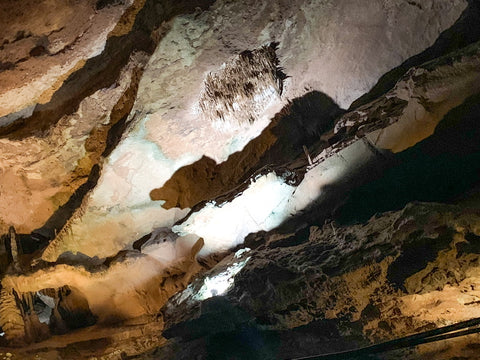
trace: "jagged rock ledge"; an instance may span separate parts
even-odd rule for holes
[[[480,249],[478,245],[480,237],[480,211],[457,206],[427,203],[415,203],[407,206],[401,211],[387,213],[373,217],[368,223],[344,227],[331,223],[288,235],[269,234],[256,249],[231,255],[171,299],[163,310],[166,337],[175,338],[165,349],[157,351],[156,355],[168,354],[173,359],[184,359],[186,354],[198,354],[199,358],[212,358],[210,351],[216,351],[217,359],[242,356],[254,359],[274,359],[304,356],[343,350],[394,338],[480,316]],[[454,352],[447,343],[437,346],[422,345],[410,358],[450,359]],[[459,346],[456,354],[473,360],[473,347]],[[258,337],[256,341],[243,342],[249,335]],[[173,349],[179,350],[176,355],[167,353]],[[217,345],[221,341],[226,341],[228,345]]]

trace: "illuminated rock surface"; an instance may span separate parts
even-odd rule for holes
[[[480,139],[480,6],[476,0],[273,1],[147,0],[111,1],[6,1],[1,2],[0,79],[0,300],[0,352],[16,359],[149,358],[182,359],[282,359],[359,347],[480,316],[478,306]],[[470,336],[386,355],[380,358],[442,359],[475,358],[479,335]]]
[[[169,226],[187,213],[172,209],[166,210],[149,198],[150,191],[163,185],[177,169],[206,156],[220,164],[231,154],[241,150],[267,126],[270,119],[288,100],[299,97],[312,90],[323,92],[329,96],[341,107],[348,107],[355,98],[367,91],[384,72],[432,44],[440,32],[454,23],[465,6],[464,2],[430,2],[425,6],[433,6],[433,12],[422,11],[420,16],[411,16],[420,10],[416,7],[378,1],[364,3],[360,6],[352,6],[348,0],[340,4],[307,2],[295,4],[280,2],[275,5],[255,1],[250,3],[217,2],[206,12],[177,17],[166,26],[165,33],[149,61],[140,83],[135,104],[130,117],[132,123],[128,137],[124,138],[110,156],[96,187],[84,202],[81,215],[69,224],[69,231],[61,234],[42,257],[50,262],[66,251],[101,257],[111,256],[140,237],[157,227]],[[251,126],[226,125],[219,129],[213,125],[217,120],[199,114],[199,103],[206,74],[219,68],[242,51],[255,49],[270,41],[278,41],[282,44],[278,51],[280,65],[288,76],[283,99],[270,94],[270,104]],[[342,22],[351,17],[354,22],[351,30],[352,36],[343,30],[345,26]],[[378,58],[379,46],[385,46],[385,59]],[[423,33],[421,38],[415,37],[414,32]],[[372,18],[380,22],[372,27]],[[430,18],[435,26],[427,27]],[[404,32],[397,32],[398,27],[405,28]],[[448,6],[448,12],[442,10],[442,6]],[[94,244],[84,239],[95,239]],[[264,96],[260,91],[256,96]]]

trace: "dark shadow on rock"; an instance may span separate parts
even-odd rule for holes
[[[334,182],[322,186],[319,197],[310,204],[307,207],[288,219],[283,223],[272,231],[265,234],[264,237],[268,239],[270,233],[278,233],[282,234],[297,233],[299,230],[308,228],[312,225],[321,225],[336,219],[339,211],[349,199],[349,194],[358,188],[382,176],[385,170],[391,166],[393,159],[389,151],[377,152],[376,156],[371,159],[362,166],[356,169],[353,163],[348,173]],[[254,234],[250,234],[251,240],[258,245],[264,240],[259,239],[255,240]]]
[[[438,125],[433,135],[414,146],[394,156],[394,165],[385,172],[382,177],[360,187],[351,193],[349,199],[338,211],[337,221],[346,224],[356,222],[363,222],[376,213],[401,209],[408,203],[414,201],[437,202],[450,202],[466,192],[479,182],[480,178],[480,111],[480,95],[475,95],[466,100],[463,104],[451,110]]]
[[[458,20],[448,29],[442,32],[434,44],[422,52],[408,59],[400,65],[382,76],[374,87],[367,93],[362,96],[352,103],[349,110],[353,110],[372,101],[393,88],[398,80],[411,68],[432,60],[464,47],[480,40],[480,2],[477,0],[468,0],[468,5]]]
[[[163,2],[160,8],[155,0],[148,0],[140,11],[130,32],[122,36],[113,36],[108,39],[102,53],[94,58],[88,59],[83,67],[69,76],[62,85],[60,89],[56,91],[49,102],[45,104],[37,104],[33,113],[30,117],[20,119],[7,126],[0,128],[0,136],[18,140],[31,136],[44,136],[47,130],[63,116],[75,112],[82,100],[99,89],[108,87],[116,81],[121,70],[128,61],[133,51],[144,51],[152,54],[155,49],[155,44],[150,35],[152,31],[162,23],[182,13],[193,12],[197,7],[206,8],[212,4],[213,0],[168,0]],[[110,1],[106,0],[97,2],[101,6],[107,6]]]
[[[196,319],[198,323],[203,325],[203,331],[195,340],[189,336],[188,323],[184,323],[181,331],[175,331],[176,338],[171,340],[166,346],[155,351],[155,355],[159,358],[166,358],[174,360],[189,359],[244,359],[273,360],[293,358],[301,356],[309,356],[342,351],[346,349],[358,348],[367,344],[361,333],[361,329],[350,324],[350,335],[342,334],[338,330],[343,319],[313,321],[307,325],[287,330],[266,330],[254,322],[240,322],[230,318],[230,314],[219,311],[216,315],[216,323],[212,324],[202,318]],[[243,312],[239,308],[229,305],[233,312]],[[228,324],[228,330],[224,327]],[[171,335],[167,332],[167,338]]]
[[[25,235],[25,239],[30,243],[29,249],[23,253],[31,253],[44,247],[53,239],[58,231],[61,230],[74,213],[81,205],[84,198],[89,191],[95,187],[99,178],[101,170],[99,165],[101,158],[107,157],[117,145],[128,125],[127,119],[130,112],[133,107],[138,89],[138,84],[142,73],[142,69],[137,69],[133,72],[131,85],[127,89],[113,108],[110,117],[110,124],[96,129],[91,133],[85,144],[85,148],[90,159],[94,164],[91,168],[86,182],[77,188],[66,203],[58,208],[42,227],[33,231],[31,235]]]
[[[252,320],[251,316],[236,306],[230,303],[228,299],[222,296],[215,296],[203,301],[200,305],[198,318],[192,319],[172,326],[165,330],[162,335],[167,338],[176,337],[180,337],[185,340],[191,340],[211,334],[234,331],[236,327],[247,323]]]
[[[401,254],[388,268],[387,277],[391,285],[404,291],[406,291],[404,283],[408,278],[426,267],[428,263],[433,261],[437,258],[439,251],[449,248],[454,232],[449,228],[445,227],[444,229],[439,229],[439,236],[435,238],[431,238],[425,237],[422,231],[410,233],[409,246],[404,248]]]
[[[29,234],[17,234],[19,250],[21,254],[32,254],[48,245],[49,241],[55,237],[57,231],[61,229],[72,215],[76,209],[80,206],[83,199],[87,192],[95,186],[98,180],[100,173],[98,165],[94,165],[87,181],[77,189],[65,204],[59,207],[43,226],[33,231]]]
[[[62,359],[79,359],[83,357],[94,358],[100,354],[104,354],[108,349],[112,347],[113,341],[108,338],[101,338],[99,339],[94,339],[85,341],[81,341],[62,347],[57,350],[58,357]]]
[[[76,190],[66,203],[58,208],[55,212],[41,228],[37,229],[32,232],[40,235],[49,239],[53,239],[55,237],[55,233],[61,229],[66,223],[68,219],[72,216],[74,212],[81,204],[84,197],[96,184],[100,175],[100,169],[99,165],[95,165],[92,169],[87,181]]]
[[[133,72],[131,84],[113,108],[110,117],[110,124],[106,126],[100,127],[92,132],[86,141],[85,146],[91,161],[94,162],[86,182],[76,189],[65,204],[59,207],[43,226],[33,232],[50,240],[54,238],[56,232],[63,228],[67,221],[80,206],[87,193],[96,186],[98,180],[101,172],[100,165],[100,159],[108,156],[118,144],[122,136],[128,125],[127,119],[133,107],[138,89],[139,80],[143,71],[138,69]]]
[[[480,254],[480,236],[478,236],[472,233],[466,233],[465,238],[466,242],[463,242],[456,244],[457,254],[456,258],[458,258],[464,254],[472,253],[479,254]]]
[[[323,186],[320,197],[306,208],[287,220],[272,232],[251,234],[245,239],[249,247],[258,247],[270,238],[270,233],[290,234],[313,225],[322,225],[327,221],[334,220],[342,225],[365,222],[375,214],[402,209],[407,203],[416,201],[433,202],[454,202],[480,183],[480,99],[480,95],[475,95],[466,100],[463,104],[451,110],[438,125],[433,135],[414,146],[398,154],[384,151],[362,168],[352,172],[333,183]],[[475,190],[480,192],[480,186]]]
[[[398,307],[385,306],[410,293],[418,293],[432,285],[440,289],[449,284],[458,284],[463,275],[458,275],[476,264],[478,256],[472,256],[470,248],[478,254],[478,245],[471,247],[464,242],[458,243],[465,251],[460,262],[462,270],[452,272],[449,264],[451,257],[441,250],[453,247],[458,224],[479,219],[479,210],[465,209],[456,205],[425,204],[409,204],[401,213],[388,213],[365,224],[342,229],[338,235],[327,225],[311,234],[308,244],[282,249],[264,246],[250,252],[251,261],[235,275],[232,288],[223,296],[203,301],[195,299],[195,288],[211,277],[205,275],[200,283],[194,284],[190,291],[163,308],[162,314],[165,322],[167,338],[175,337],[167,347],[179,349],[168,359],[185,359],[194,354],[201,354],[200,359],[283,359],[359,349],[375,342],[398,338],[402,335],[395,326],[403,321],[412,334],[435,329],[439,326],[402,310]],[[414,290],[407,284],[408,291],[392,291],[391,285],[402,289],[406,279],[429,267],[428,263],[442,255],[446,261],[431,271],[429,276],[422,277],[420,290]],[[385,358],[390,359],[391,350],[395,350],[395,343],[379,345],[377,349],[365,348],[353,354],[329,356],[328,359],[367,359],[369,354],[385,352]],[[480,237],[470,234],[465,238],[473,243]],[[357,292],[359,283],[369,293]],[[336,316],[325,319],[333,308]],[[305,315],[310,323],[303,326],[297,326],[305,320]],[[383,269],[387,270],[387,279],[382,278]],[[367,306],[358,298],[370,300]],[[377,328],[384,333],[380,336],[376,335]],[[237,260],[230,258],[230,265]],[[380,264],[388,256],[386,263]]]
[[[151,200],[167,200],[163,207],[167,209],[175,207],[188,208],[207,200],[213,199],[241,184],[264,166],[276,166],[290,162],[300,156],[303,151],[303,146],[309,147],[317,141],[322,133],[332,128],[334,120],[344,112],[326,95],[317,91],[312,91],[292,101],[280,111],[258,137],[249,142],[242,150],[231,155],[225,162],[218,164],[213,160],[204,156],[199,161],[181,168],[160,188],[150,191]]]

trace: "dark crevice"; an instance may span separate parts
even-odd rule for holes
[[[326,221],[334,220],[341,225],[367,222],[374,214],[403,209],[407,203],[416,201],[456,203],[467,195],[469,198],[480,197],[480,126],[480,95],[474,95],[445,115],[437,127],[433,135],[401,153],[395,154],[388,152],[383,153],[361,170],[340,179],[336,182],[322,187],[322,192],[319,198],[306,208],[287,220],[273,231],[277,233],[287,234],[296,232],[300,228],[308,227],[315,224],[322,226]],[[252,246],[259,246],[265,238],[269,238],[269,232],[258,234],[251,234],[248,238]],[[469,206],[480,206],[480,200],[475,204]]]
[[[451,110],[438,125],[433,135],[417,144],[413,147],[394,155],[392,166],[378,179],[358,188],[351,193],[347,202],[338,210],[337,219],[340,223],[366,222],[373,214],[402,209],[407,203],[415,201],[432,202],[452,202],[465,193],[480,181],[480,129],[478,125],[480,120],[480,95],[475,95],[466,100],[463,104]]]
[[[96,159],[97,164],[93,165],[87,181],[76,190],[67,202],[63,206],[59,207],[44,225],[30,234],[21,234],[20,237],[28,247],[28,251],[23,253],[29,254],[33,253],[46,247],[51,240],[55,238],[57,232],[65,226],[74,213],[81,205],[88,192],[96,186],[101,172],[101,164],[100,159],[109,155],[119,142],[127,126],[128,115],[132,109],[143,69],[140,66],[133,71],[130,85],[123,94],[111,111],[110,120],[110,124],[94,129],[84,146],[89,153],[91,160]],[[90,258],[80,253],[74,256],[73,254],[67,252],[66,256],[59,256],[58,263],[64,262],[68,264],[79,263],[88,263],[94,265],[102,264],[102,260],[97,258]],[[102,154],[98,153],[102,150],[102,146],[104,146]],[[107,134],[103,135],[107,128],[108,130]]]
[[[106,140],[106,146],[104,151],[102,154],[103,157],[107,157],[115,148],[118,144],[123,134],[128,126],[127,118],[128,120],[128,114],[126,114],[121,120],[117,122],[111,127],[109,131],[109,135]]]
[[[75,191],[66,203],[58,208],[55,212],[41,228],[34,230],[32,234],[36,233],[49,239],[53,239],[58,231],[62,228],[75,211],[81,204],[84,197],[88,192],[91,189],[96,185],[100,175],[100,166],[96,163],[93,167],[88,177],[88,180]]]
[[[349,200],[349,194],[364,186],[374,179],[380,178],[386,169],[388,169],[392,162],[392,156],[389,152],[385,152],[365,164],[362,168],[354,169],[347,175],[334,182],[322,186],[320,196],[304,209],[300,211],[276,228],[272,232],[284,234],[293,233],[299,229],[313,225],[324,226],[322,225],[333,220],[338,221],[342,214],[342,210]],[[377,211],[373,210],[372,214]],[[374,196],[382,196],[378,194]]]
[[[423,9],[422,5],[417,2],[413,1],[407,1],[408,4],[416,7],[421,10],[423,10]]]
[[[125,37],[115,38],[109,40],[105,51],[99,57],[89,60],[86,65],[67,80],[61,90],[54,95],[55,101],[60,98],[63,91],[71,90],[70,85],[76,89],[89,88],[70,101],[70,105],[77,106],[80,100],[91,92],[115,82],[120,70],[128,59],[132,51],[147,46],[152,47],[151,40],[144,39],[143,43],[135,43],[138,39],[138,35],[146,37],[145,32],[156,25],[156,21],[150,20],[150,26],[140,31],[134,29],[144,25],[144,19],[140,24],[136,24],[133,31]],[[101,166],[97,163],[92,168],[86,182],[78,188],[64,205],[60,206],[42,227],[35,230],[30,234],[19,234],[19,238],[25,246],[25,253],[29,254],[45,247],[55,237],[57,232],[64,227],[68,220],[81,205],[86,194],[95,187],[100,176]],[[128,125],[127,120],[134,103],[142,70],[138,67],[132,75],[132,83],[112,110],[111,119],[112,124],[105,139],[105,147],[101,155],[105,158],[116,147]],[[36,116],[40,114],[37,109],[29,120],[29,124],[18,131],[25,135],[31,131],[36,132],[44,127],[45,132],[52,123],[45,122],[41,123],[30,122]],[[41,113],[46,119],[56,111],[60,117],[66,109],[62,107]],[[103,78],[86,87],[86,82],[92,81],[92,73],[95,69],[96,78]],[[182,10],[187,11],[189,8],[187,3],[176,4]],[[179,9],[173,7],[169,13],[173,17]],[[44,107],[53,107],[53,103],[51,102]],[[152,17],[151,12],[142,16]],[[115,68],[111,71],[107,71],[109,66]],[[20,133],[17,132],[11,136],[16,136]],[[17,126],[18,122],[11,124]],[[148,3],[146,7],[153,5]]]
[[[9,70],[14,68],[15,66],[16,65],[12,62],[1,62],[0,60],[0,71]],[[1,48],[0,50],[1,52]]]
[[[467,46],[480,40],[480,2],[477,0],[468,0],[468,5],[458,20],[448,29],[442,32],[434,44],[422,52],[408,59],[400,65],[382,76],[374,87],[368,92],[352,103],[349,110],[353,110],[372,101],[393,88],[396,83],[409,69]],[[407,2],[413,5],[419,3],[412,1]]]
[[[457,258],[461,257],[464,254],[468,254],[472,253],[476,254],[480,254],[480,236],[478,236],[472,233],[466,233],[465,238],[466,242],[461,242],[456,244],[457,254]]]
[[[202,318],[201,328],[193,330],[185,325],[183,329],[175,329],[165,335],[168,339],[182,331],[190,335],[194,331],[201,332],[202,337],[195,340],[191,338],[184,338],[184,333],[180,334],[181,338],[171,339],[167,345],[156,350],[154,355],[158,358],[180,359],[191,358],[191,354],[197,354],[200,359],[242,359],[263,360],[286,359],[298,356],[306,356],[321,352],[325,353],[341,351],[345,349],[358,348],[369,344],[362,338],[361,329],[353,329],[351,323],[348,335],[339,330],[344,319],[322,320],[313,321],[309,324],[286,330],[266,330],[257,322],[239,321],[238,316],[228,318],[226,314],[242,312],[230,304],[231,310],[227,313],[214,314],[220,318],[214,323],[208,319]],[[215,299],[216,304],[222,299]]]
[[[290,236],[276,240],[270,241],[268,242],[267,247],[272,249],[282,247],[288,247],[297,246],[301,244],[309,242],[310,230],[308,227],[306,227],[293,234]]]
[[[387,278],[392,286],[403,291],[407,291],[404,285],[406,279],[422,270],[431,262],[435,260],[439,252],[449,247],[453,237],[454,230],[446,228],[438,230],[442,230],[437,238],[429,238],[424,236],[423,231],[420,230],[409,235],[407,240],[408,246],[403,248],[402,254],[388,267]]]
[[[12,42],[12,43],[28,38],[33,36],[34,35],[30,32],[25,32],[24,30],[20,30],[18,31],[17,32],[15,38]],[[6,41],[8,41],[7,39]]]
[[[100,176],[101,167],[98,162],[92,167],[87,181],[77,189],[67,202],[63,206],[59,207],[42,228],[35,230],[34,233],[37,233],[51,240],[55,237],[56,232],[63,228],[75,211],[80,207],[84,197],[89,191],[95,187]],[[138,69],[133,72],[130,86],[125,92],[114,107],[111,113],[111,121],[113,124],[108,130],[105,140],[105,147],[101,155],[103,157],[107,157],[116,146],[120,140],[127,126],[128,115],[132,109],[138,88],[138,84],[142,73],[142,69]]]
[[[124,2],[124,0],[98,0],[95,5],[96,10],[100,10],[106,7],[110,6],[114,6],[125,3]]]
[[[121,70],[128,60],[131,52],[135,49],[144,51],[149,45],[150,41],[146,35],[138,32],[136,34],[130,33],[126,38],[120,37],[111,38],[107,42],[104,52],[97,57],[88,60],[82,68],[69,76],[62,86],[52,97],[49,103],[37,105],[31,117],[20,119],[0,129],[0,135],[15,140],[20,140],[29,136],[46,136],[49,128],[55,124],[62,116],[75,112],[81,101],[99,89],[108,87],[116,81]]]
[[[39,46],[36,46],[30,50],[29,55],[33,57],[38,57],[40,56],[48,53],[47,49],[43,46],[41,45],[37,45]]]
[[[135,241],[132,245],[133,249],[140,251],[141,251],[141,247],[151,238],[152,234],[153,233],[148,233],[139,239]]]

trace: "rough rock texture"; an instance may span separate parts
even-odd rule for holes
[[[118,23],[118,28],[125,27],[124,31],[128,31],[128,24],[119,23],[121,17],[135,1],[118,2],[111,6],[100,9],[96,8],[94,0],[69,2],[59,1],[24,1],[19,7],[16,1],[7,0],[1,3],[2,40],[2,49],[0,61],[2,70],[0,77],[1,90],[0,95],[0,125],[5,126],[22,117],[28,117],[34,110],[35,105],[48,103],[70,74],[81,68],[88,59],[98,55],[103,51],[108,36],[122,31],[114,30]]]
[[[0,216],[3,222],[2,231],[5,231],[6,224],[15,226],[19,232],[28,233],[43,226],[58,208],[66,203],[74,192],[86,182],[94,166],[99,164],[102,155],[107,148],[108,131],[127,115],[133,104],[129,98],[135,89],[144,59],[143,54],[136,54],[124,69],[113,86],[99,90],[82,100],[77,110],[72,114],[66,115],[40,137],[33,136],[20,140],[0,138],[0,147],[2,154],[0,165],[2,172],[0,183],[2,194],[2,205],[0,209]]]
[[[0,356],[22,359],[116,359],[137,358],[279,359],[359,347],[479,316],[479,279],[480,87],[480,5],[477,0],[271,1],[192,0],[5,1],[0,4],[0,271]],[[478,355],[478,334],[380,355],[378,359],[473,358]]]
[[[271,117],[285,105],[287,99],[293,99],[313,90],[324,92],[342,107],[346,107],[358,96],[369,89],[382,73],[432,44],[441,31],[452,25],[466,7],[465,1],[426,1],[420,8],[405,1],[379,1],[352,2],[348,1],[334,2],[302,1],[294,4],[290,2],[242,2],[218,1],[208,11],[178,17],[160,28],[164,35],[151,58],[140,83],[136,101],[131,117],[133,123],[128,135],[112,153],[95,189],[84,203],[83,211],[70,225],[68,232],[62,233],[44,256],[44,260],[53,261],[66,251],[102,257],[113,255],[156,227],[171,226],[187,212],[173,209],[166,210],[150,199],[150,191],[163,186],[176,170],[205,156],[209,157],[218,163],[225,161],[229,155],[242,149],[267,126]],[[289,77],[284,85],[284,98],[280,101],[272,101],[251,127],[229,127],[218,130],[196,113],[206,74],[219,70],[223,64],[243,51],[256,49],[273,41],[279,41],[278,57],[281,66]],[[92,244],[84,239],[92,239]]]
[[[177,170],[163,186],[150,192],[151,200],[162,200],[166,202],[161,206],[167,209],[174,207],[185,208],[191,208],[204,201],[216,198],[226,191],[236,187],[249,177],[256,172],[265,172],[274,167],[274,164],[285,164],[298,159],[299,154],[303,154],[302,147],[311,145],[317,142],[320,135],[333,127],[334,120],[343,112],[332,100],[325,95],[318,92],[310,92],[302,97],[293,101],[278,113],[260,135],[251,141],[240,151],[233,154],[225,161],[217,165],[213,159],[205,156],[191,165],[187,165]],[[289,138],[283,135],[290,134]]]
[[[8,199],[1,208],[0,225],[3,229],[12,224],[25,233],[41,227],[62,204],[71,212],[79,204],[65,204],[91,174],[91,183],[80,191],[75,203],[94,185],[98,177],[97,165],[110,153],[125,128],[125,121],[132,108],[143,68],[147,59],[144,52],[150,53],[161,35],[152,33],[160,24],[179,13],[191,11],[197,6],[206,6],[206,1],[165,3],[157,6],[151,1],[97,3],[92,1],[67,4],[60,2],[23,2],[21,7],[13,6],[10,1],[2,3],[2,15],[7,23],[2,55],[21,56],[24,44],[29,52],[36,42],[42,42],[44,50],[36,50],[30,55],[6,67],[0,74],[0,97],[7,107],[0,123],[2,137],[2,153],[6,153],[1,172],[6,174],[2,192]],[[48,238],[62,227],[69,216],[60,220],[60,216],[50,223],[43,232]],[[39,176],[34,164],[47,163],[50,180],[37,181]],[[12,164],[12,158],[16,158],[20,150],[24,159]],[[24,192],[33,194],[31,204],[26,201]],[[80,117],[83,121],[78,130],[72,131]],[[38,17],[38,13],[49,13],[49,17]],[[25,189],[14,195],[17,186]],[[61,46],[56,52],[48,46]],[[68,154],[56,154],[60,148]]]
[[[241,342],[243,329],[256,329],[264,343],[259,346],[260,352],[256,355],[254,342],[245,344],[244,354],[249,353],[253,358],[276,359],[278,353],[284,358],[311,355],[355,347],[338,339],[355,339],[357,345],[386,340],[479,316],[480,255],[477,244],[480,233],[480,212],[453,206],[420,203],[408,205],[405,209],[372,218],[367,224],[339,228],[333,221],[321,227],[311,227],[300,233],[265,236],[263,245],[240,256],[231,256],[225,259],[214,269],[195,281],[185,290],[172,298],[164,310],[167,337],[179,337],[190,340],[201,337],[203,341],[181,343],[185,354],[204,354],[205,358],[212,358],[213,342],[223,337],[231,340],[230,346],[218,348],[217,358],[237,358],[243,352],[234,346],[235,341]],[[244,264],[226,294],[203,301],[197,296],[208,279],[213,279],[227,269],[239,263]],[[434,358],[449,359],[451,355],[438,348]],[[433,350],[428,346],[424,346],[412,358]],[[273,341],[269,334],[280,339],[291,338],[287,343]],[[462,351],[474,358],[467,347]],[[212,327],[212,322],[225,325]],[[318,331],[323,325],[328,331]],[[182,353],[171,358],[183,358]],[[307,340],[302,337],[304,333],[308,334]]]
[[[47,347],[53,350],[71,346],[74,350],[83,341],[95,340],[119,343],[123,339],[129,339],[125,344],[113,346],[128,354],[138,354],[162,345],[164,339],[160,336],[163,322],[155,316],[170,297],[187,286],[193,276],[204,268],[196,260],[196,256],[203,245],[201,238],[189,252],[184,255],[179,253],[175,254],[175,264],[168,266],[154,257],[136,252],[129,252],[112,260],[108,266],[99,266],[88,269],[81,266],[74,266],[62,264],[36,271],[27,275],[7,275],[2,280],[0,320],[4,335],[11,345],[18,344],[24,346],[24,351],[18,353],[25,358],[33,357],[38,351],[39,345],[25,346],[25,343],[42,342],[40,348]],[[51,313],[44,322],[37,305],[49,306]],[[53,294],[52,304],[40,297],[39,293]],[[101,328],[113,324],[117,324],[114,329],[105,330]],[[87,356],[88,352],[80,350],[79,357]],[[135,344],[139,336],[144,338],[143,343]],[[57,342],[48,340],[52,335],[56,335]],[[104,348],[102,352],[109,354],[113,349]],[[60,336],[77,329],[76,334]],[[95,324],[94,328],[81,329]]]
[[[459,105],[470,96],[478,93],[478,85],[480,78],[478,62],[480,61],[480,43],[477,42],[465,48],[411,69],[407,73],[395,86],[392,90],[376,101],[358,108],[338,121],[335,126],[335,133],[343,132],[347,135],[352,134],[359,136],[368,132],[367,138],[377,147],[397,152],[407,149],[432,134],[436,126],[449,110]],[[382,130],[374,131],[377,127]],[[388,113],[388,117],[381,116]]]
[[[326,217],[343,202],[348,191],[362,183],[382,176],[382,169],[395,163],[395,157],[391,154],[411,147],[432,134],[436,126],[446,113],[459,105],[467,98],[478,93],[480,89],[476,86],[480,81],[480,53],[479,42],[469,47],[414,69],[397,83],[394,89],[377,100],[343,116],[338,120],[330,140],[333,144],[320,144],[319,154],[312,158],[313,163],[303,173],[297,169],[290,171],[273,171],[254,178],[242,194],[237,188],[224,197],[231,203],[225,205],[222,196],[188,215],[173,229],[182,235],[195,234],[204,238],[206,245],[212,252],[240,244],[248,233],[263,230],[270,230],[291,217],[303,211],[314,204]],[[288,182],[291,171],[299,175],[294,183]],[[271,193],[261,189],[268,186]],[[449,76],[452,72],[459,76]]]

